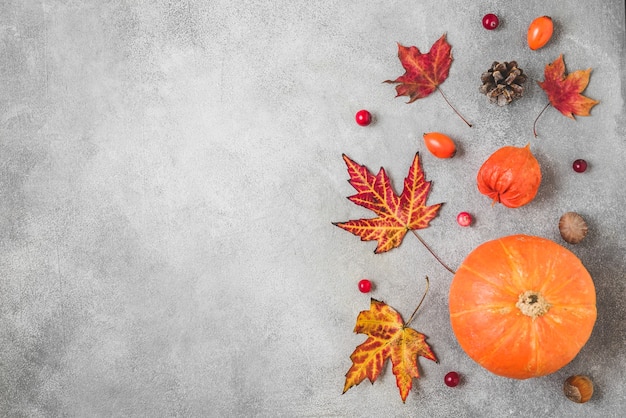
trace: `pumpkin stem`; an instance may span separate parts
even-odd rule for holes
[[[547,313],[551,306],[543,296],[538,292],[529,290],[519,295],[518,301],[515,306],[524,314],[534,319]]]
[[[426,283],[426,288],[422,297],[416,308],[408,320],[408,321],[405,322],[404,326],[408,328],[409,324],[413,321],[417,312],[424,300],[429,289],[429,280],[428,276],[425,277]]]
[[[444,263],[443,262],[434,252],[426,243],[417,233],[415,230],[411,230],[412,232],[422,244],[431,254],[442,266],[450,272],[450,273],[455,274],[456,272]]]
[[[452,107],[452,105],[444,94],[442,90],[438,87],[436,87],[439,92],[442,96],[446,102],[452,109],[467,125],[467,126],[471,128],[473,125],[466,120],[459,112],[453,105]]]

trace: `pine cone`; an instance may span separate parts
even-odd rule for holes
[[[491,68],[481,75],[481,80],[483,84],[480,88],[480,92],[486,95],[489,99],[491,103],[496,103],[500,106],[503,106],[522,96],[524,89],[522,85],[527,78],[522,69],[518,67],[517,62],[513,61],[509,62],[496,62],[492,64]]]

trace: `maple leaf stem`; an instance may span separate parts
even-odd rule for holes
[[[535,139],[538,135],[536,129],[536,125],[538,120],[540,117],[550,105],[550,103],[548,103],[541,111],[537,117],[536,118],[533,125],[533,132]]]
[[[411,230],[411,231],[422,244],[431,254],[443,267],[453,274],[457,273],[456,272],[444,263],[434,252],[427,244],[419,235],[415,230]]]
[[[437,89],[442,96],[446,102],[452,109],[468,126],[468,127],[472,127],[473,125],[466,120],[450,102],[442,91],[438,86]]]
[[[404,327],[408,327],[411,322],[412,322],[416,315],[416,314],[424,300],[429,289],[429,280],[428,276],[425,277],[426,283],[426,289],[425,289],[421,299],[417,306],[411,315],[409,319],[405,322]]]

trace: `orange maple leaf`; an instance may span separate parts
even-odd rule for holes
[[[369,310],[360,312],[358,316],[354,332],[368,335],[367,340],[356,348],[350,357],[353,363],[351,367],[347,373],[343,393],[362,382],[367,377],[372,384],[377,379],[387,359],[391,359],[393,373],[396,377],[396,383],[404,403],[412,386],[412,380],[419,377],[418,362],[418,356],[422,356],[433,361],[438,361],[426,341],[426,336],[407,326],[413,320],[413,316],[405,325],[400,314],[390,306],[372,298]]]
[[[421,53],[416,46],[406,47],[398,43],[398,57],[402,65],[405,70],[405,74],[394,80],[386,80],[384,83],[397,84],[395,88],[397,93],[396,97],[403,96],[408,96],[410,100],[406,103],[412,103],[418,99],[427,97],[437,89],[447,103],[468,126],[472,126],[450,103],[439,87],[448,77],[452,61],[451,46],[446,39],[446,34],[443,34],[431,47],[428,53]]]
[[[419,154],[417,152],[404,183],[404,188],[401,195],[396,195],[391,186],[390,180],[383,167],[375,177],[365,166],[357,164],[344,154],[343,158],[346,163],[350,177],[349,183],[359,192],[349,198],[353,203],[371,210],[379,216],[372,219],[351,220],[333,224],[360,237],[362,241],[378,240],[378,245],[374,253],[380,253],[388,251],[399,246],[408,231],[426,228],[436,215],[442,203],[426,207],[426,201],[432,183],[426,181],[424,173],[420,165]]]
[[[583,116],[589,116],[591,108],[600,102],[581,95],[589,83],[591,69],[574,71],[566,76],[563,55],[560,55],[553,63],[547,64],[544,70],[544,82],[538,81],[539,86],[545,91],[549,99],[549,103],[540,113],[535,121],[535,125],[537,120],[550,104],[564,115],[570,118],[575,119],[574,115]],[[536,129],[534,126],[533,133],[537,136]]]

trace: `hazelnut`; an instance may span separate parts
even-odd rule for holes
[[[562,215],[559,221],[559,230],[562,237],[565,241],[571,244],[576,244],[582,241],[588,233],[588,227],[582,216],[574,212],[567,212]]]
[[[566,379],[564,385],[563,389],[566,397],[570,400],[577,403],[585,403],[593,396],[593,383],[589,377],[582,375],[574,375]]]

